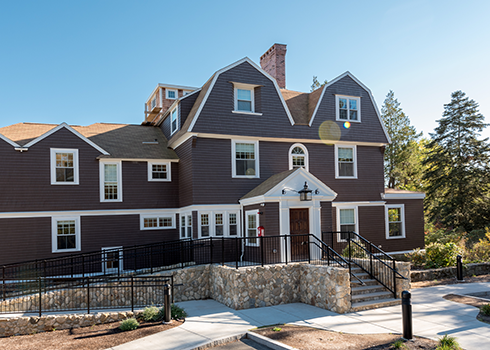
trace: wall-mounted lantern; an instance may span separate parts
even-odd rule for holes
[[[309,189],[306,181],[303,189],[297,192],[300,194],[300,201],[311,201],[312,199],[312,190]]]

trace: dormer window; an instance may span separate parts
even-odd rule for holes
[[[361,118],[360,111],[360,97],[345,96],[341,95],[336,95],[336,121],[342,121],[359,122],[361,121],[360,116]]]
[[[157,101],[156,95],[151,101],[151,110],[152,110],[156,107]]]
[[[255,98],[256,88],[258,85],[238,83],[233,83],[234,87],[234,108],[233,113],[238,113],[258,115],[262,115],[262,113],[257,113],[255,103]]]
[[[171,111],[170,117],[171,129],[171,134],[178,130],[178,106]]]
[[[166,99],[177,99],[178,95],[178,91],[176,90],[166,89]]]

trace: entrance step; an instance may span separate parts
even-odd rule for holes
[[[392,293],[387,291],[382,291],[380,292],[373,292],[369,293],[352,295],[351,298],[352,303],[362,302],[367,301],[383,299],[388,299],[392,297]]]
[[[373,300],[355,303],[353,301],[351,308],[351,312],[361,311],[366,310],[379,308],[384,307],[399,305],[401,304],[401,299],[396,299],[390,298],[392,299],[383,299]]]
[[[379,292],[385,292],[386,290],[384,287],[376,283],[376,284],[357,286],[351,286],[351,291],[352,295],[362,295]]]

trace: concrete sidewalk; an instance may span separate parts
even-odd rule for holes
[[[222,339],[240,335],[253,327],[287,323],[321,328],[340,332],[361,334],[372,333],[402,333],[402,325],[401,306],[396,306],[341,315],[323,309],[300,303],[244,310],[233,310],[213,300],[202,300],[177,303],[190,314],[182,326],[111,348],[113,350],[133,350],[140,349],[149,350],[192,349]],[[441,297],[449,293],[464,294],[490,290],[490,283],[465,284],[449,285],[416,289],[412,291],[412,299],[413,327],[414,335],[437,339],[446,334],[456,337],[461,346],[466,350],[490,348],[490,325],[477,321],[478,308],[445,300]]]

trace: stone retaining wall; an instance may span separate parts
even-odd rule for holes
[[[445,268],[434,269],[420,270],[411,270],[411,278],[412,282],[416,282],[421,281],[442,279],[451,278],[456,278],[456,267],[449,267]],[[469,276],[486,274],[490,274],[490,263],[473,263],[469,264],[463,265],[463,276]]]
[[[80,314],[60,315],[56,316],[52,315],[48,315],[40,317],[35,316],[29,317],[4,318],[0,318],[0,337],[16,335],[34,334],[37,333],[47,331],[76,328],[98,324],[111,323],[121,321],[134,316],[133,312],[117,312],[89,314]]]

